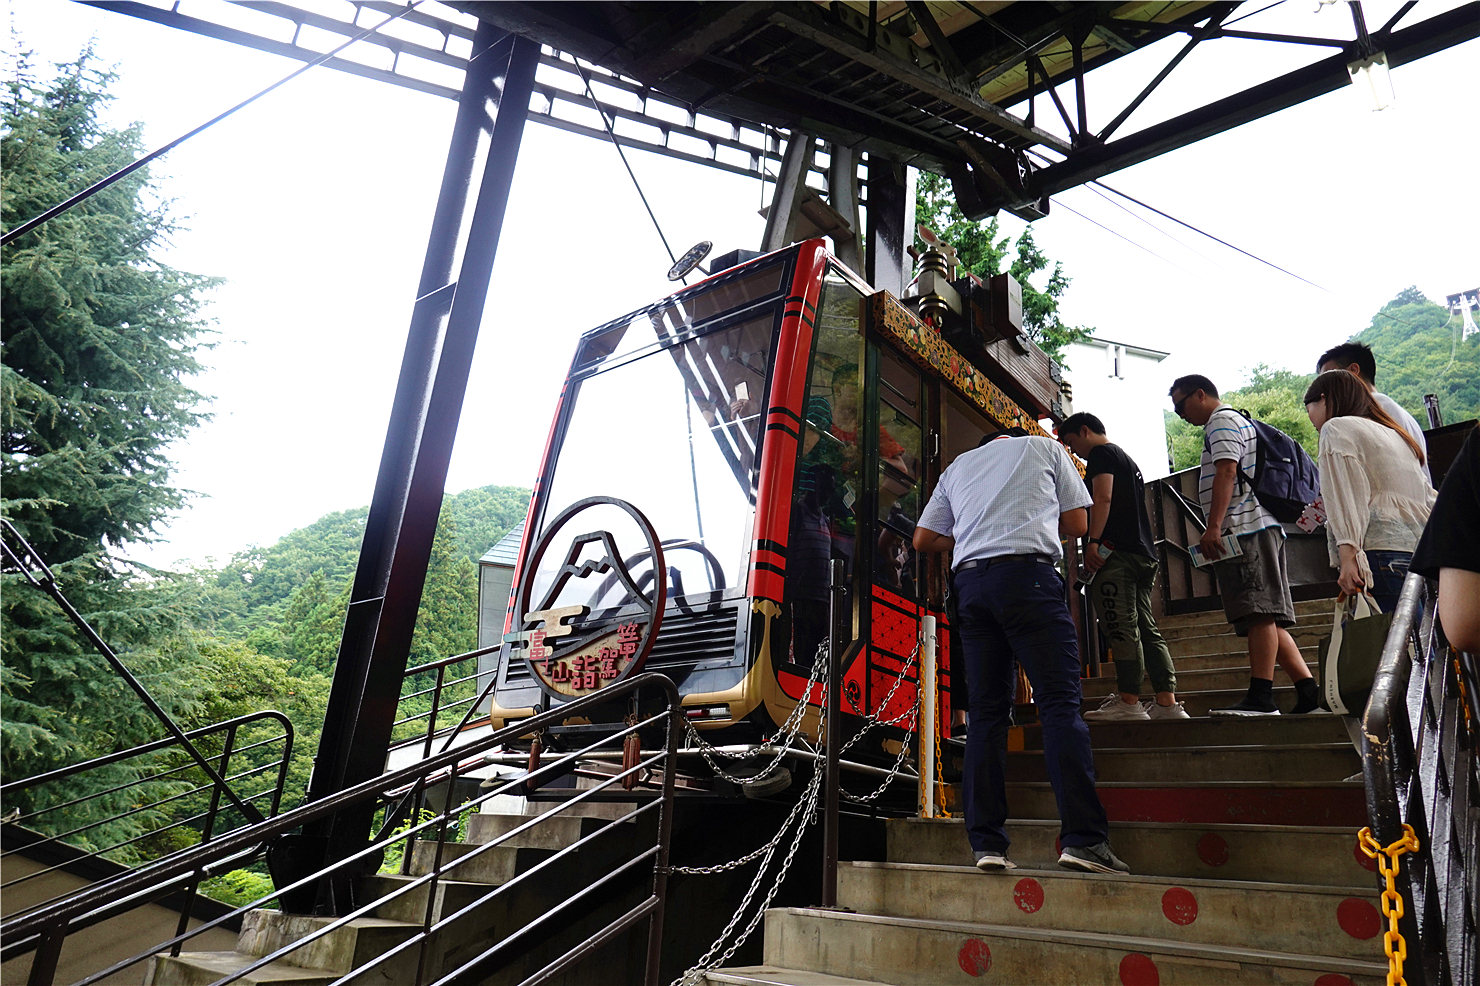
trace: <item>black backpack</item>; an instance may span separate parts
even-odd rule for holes
[[[1315,501],[1319,494],[1319,475],[1317,466],[1296,440],[1276,427],[1254,419],[1246,410],[1233,409],[1252,423],[1257,436],[1255,468],[1252,477],[1239,469],[1240,480],[1252,487],[1257,500],[1278,522],[1289,523],[1298,520],[1307,506]]]

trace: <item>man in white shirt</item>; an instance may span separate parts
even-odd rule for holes
[[[1231,707],[1209,710],[1212,716],[1259,716],[1280,714],[1272,695],[1275,661],[1288,673],[1298,693],[1294,714],[1312,713],[1318,706],[1318,688],[1287,628],[1296,624],[1285,559],[1283,527],[1258,501],[1251,483],[1240,477],[1254,475],[1257,455],[1257,434],[1250,421],[1219,398],[1217,389],[1208,378],[1197,374],[1177,378],[1170,390],[1174,413],[1205,431],[1199,480],[1199,498],[1208,524],[1198,546],[1206,557],[1212,559],[1225,614],[1238,636],[1247,637],[1251,677],[1246,697]],[[1224,560],[1223,536],[1236,535],[1241,553]]]
[[[1357,376],[1372,389],[1372,395],[1377,404],[1409,434],[1414,438],[1420,449],[1427,449],[1424,431],[1417,421],[1408,411],[1387,395],[1375,390],[1375,357],[1370,347],[1365,344],[1353,341],[1341,344],[1327,351],[1318,359],[1317,374],[1336,369],[1343,369]],[[1425,450],[1425,461],[1421,466],[1432,487],[1432,477]]]
[[[1062,556],[1061,538],[1084,535],[1091,498],[1069,455],[1053,440],[1012,429],[959,456],[943,473],[915,531],[912,542],[920,552],[952,552],[952,584],[956,600],[970,708],[963,781],[967,833],[979,868],[988,871],[1016,868],[1007,856],[1006,743],[1016,688],[1016,666],[1021,663],[1031,682],[1043,732],[1044,758],[1061,819],[1059,865],[1090,872],[1119,873],[1130,870],[1110,849],[1106,814],[1097,794],[1088,728],[1080,716],[1082,693],[1077,631],[1068,613],[1064,583],[1056,566]]]

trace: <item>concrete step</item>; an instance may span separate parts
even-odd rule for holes
[[[555,849],[516,848],[503,844],[492,846],[469,843],[447,842],[442,849],[441,861],[443,875],[449,879],[495,885],[504,883],[552,855]],[[437,845],[433,842],[417,842],[413,848],[409,871],[412,876],[420,876],[431,872],[436,861]]]
[[[1221,652],[1206,654],[1186,654],[1174,657],[1174,666],[1178,673],[1233,667],[1241,668],[1247,673],[1249,665],[1245,651],[1231,653]],[[1301,656],[1314,673],[1319,662],[1319,652],[1315,644],[1300,648]],[[1102,676],[1113,677],[1113,672],[1108,672],[1109,668],[1113,668],[1113,664],[1102,664],[1108,670]],[[1277,668],[1277,680],[1282,675],[1281,671]]]
[[[1233,625],[1226,621],[1222,611],[1218,609],[1212,618],[1196,622],[1175,623],[1157,622],[1158,629],[1169,643],[1175,639],[1225,633],[1233,635]],[[1317,612],[1301,612],[1301,607],[1297,605],[1297,623],[1289,629],[1293,634],[1297,632],[1308,632],[1316,628],[1324,627],[1329,631],[1334,611],[1334,601],[1325,601]]]
[[[276,962],[303,968],[334,971],[342,975],[376,958],[421,931],[421,923],[381,918],[354,919],[283,957]],[[334,917],[286,914],[257,908],[244,917],[236,951],[255,957],[268,955],[335,922]],[[392,959],[385,972],[390,982],[407,981],[415,977],[417,955],[413,949]]]
[[[703,981],[712,984],[732,984],[736,986],[871,986],[870,981],[847,978],[811,971],[778,968],[770,966],[751,966],[711,970],[707,972]]]
[[[469,826],[468,841],[475,844],[486,844],[537,817],[542,818],[539,824],[502,842],[503,847],[557,850],[566,848],[603,825],[605,819],[562,812],[558,814],[547,813],[543,815],[482,813],[472,815]]]
[[[1348,738],[1341,717],[1326,715],[1283,715],[1275,717],[1209,717],[1181,720],[1114,722],[1088,722],[1094,749],[1120,747],[1148,747],[1259,746],[1274,744],[1339,742]],[[1017,728],[1010,734],[1009,745],[1027,749],[1042,749],[1042,729],[1037,723]]]
[[[487,883],[440,878],[437,882],[435,901],[431,920],[438,921],[489,895],[496,888]],[[421,924],[425,917],[430,884],[421,884],[390,900],[382,901],[374,911],[374,917]],[[358,882],[362,900],[379,900],[416,881],[416,877],[396,874],[389,875],[381,874],[362,878]]]
[[[1226,823],[1287,825],[1350,826],[1354,831],[1366,823],[1365,789],[1361,781],[1321,781],[1287,782],[1277,785],[1261,782],[1230,781],[1151,784],[1101,781],[1096,788],[1109,818],[1114,821],[1157,821],[1195,824]],[[1007,783],[1007,796],[1013,818],[1058,819],[1058,812],[1053,793],[1046,781],[1016,781]],[[959,803],[959,784],[948,787],[953,813]]]
[[[1176,697],[1184,706],[1185,711],[1192,717],[1207,717],[1212,709],[1230,707],[1246,697],[1248,680],[1246,671],[1243,683],[1235,687],[1195,690],[1180,687]],[[1283,684],[1277,680],[1273,689],[1273,696],[1276,707],[1287,714],[1295,705],[1296,697],[1293,685]],[[1085,696],[1081,704],[1081,712],[1087,712],[1099,708],[1105,696]]]
[[[838,904],[865,914],[1054,930],[1095,932],[1113,928],[1117,934],[1214,945],[1239,945],[1255,939],[1268,950],[1369,959],[1381,955],[1380,935],[1367,934],[1382,927],[1378,892],[1370,882],[1364,887],[1316,887],[1294,884],[1075,873],[1059,867],[984,873],[971,866],[901,863],[857,862],[839,868]]]
[[[1116,852],[1136,874],[1180,878],[1270,881],[1317,886],[1369,886],[1374,878],[1375,862],[1358,850],[1354,829],[1337,827],[1111,821],[1111,840]],[[966,866],[974,863],[962,818],[902,818],[886,822],[888,861]],[[1056,820],[1013,819],[1009,823],[1010,857],[1021,866],[1050,868],[1057,864],[1060,823]]]
[[[1218,655],[1208,658],[1209,668],[1176,668],[1178,697],[1187,692],[1246,689],[1250,678],[1248,663],[1231,663],[1224,654],[1222,663],[1217,665]],[[1083,696],[1100,698],[1118,691],[1117,679],[1112,675],[1082,679]],[[1293,687],[1291,680],[1282,669],[1276,668],[1274,681],[1277,687]],[[1155,693],[1149,680],[1143,677],[1139,694],[1149,700]],[[1319,668],[1306,661],[1313,675],[1319,675]]]
[[[1361,761],[1349,741],[1323,744],[1294,744],[1257,747],[1249,746],[1139,749],[1134,747],[1094,749],[1096,776],[1101,781],[1152,783],[1219,781],[1260,781],[1278,784],[1289,781],[1339,781],[1361,770]],[[1041,750],[1009,752],[1006,777],[1010,781],[1047,781],[1047,763]]]
[[[257,958],[235,951],[202,951],[198,952],[184,952],[177,958],[166,954],[153,956],[149,961],[143,982],[149,986],[208,986],[230,976],[234,976]],[[333,982],[341,976],[336,971],[301,968],[283,963],[274,963],[233,980],[238,983],[269,986],[319,986]]]
[[[1167,640],[1169,650],[1174,659],[1184,655],[1196,655],[1218,653],[1228,653],[1247,654],[1247,639],[1236,636],[1230,627],[1227,631],[1201,635],[1191,635]],[[1290,632],[1297,645],[1302,648],[1318,646],[1321,637],[1329,633],[1329,622],[1324,628],[1317,625],[1291,627]]]
[[[1386,981],[1387,961],[1353,959],[1114,934],[994,925],[960,921],[880,916],[801,908],[772,909],[766,914],[765,959],[767,966],[817,971],[901,986],[928,986],[990,975],[990,982],[1066,986],[1072,984],[1157,983],[1161,986],[1239,986],[1274,983],[1305,984],[1343,976],[1355,986],[1380,986]],[[1373,954],[1381,958],[1380,938],[1373,938]]]

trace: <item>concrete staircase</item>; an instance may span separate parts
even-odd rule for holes
[[[887,861],[846,863],[839,872],[839,909],[780,908],[766,914],[764,966],[715,970],[707,982],[775,986],[845,986],[856,983],[933,984],[980,981],[1008,984],[1303,984],[1319,986],[1380,986],[1387,976],[1373,863],[1357,851],[1356,831],[1366,822],[1362,784],[1343,780],[1361,769],[1340,718],[1325,715],[1210,720],[1206,710],[1241,698],[1249,677],[1244,648],[1218,613],[1172,617],[1162,622],[1178,666],[1181,698],[1195,719],[1091,725],[1101,795],[1111,819],[1111,843],[1133,870],[1129,876],[1080,874],[1056,866],[1058,821],[1042,763],[1040,731],[1034,725],[1015,728],[1009,766],[1012,850],[1018,869],[989,875],[975,869],[960,819],[890,821]],[[1313,665],[1315,641],[1329,623],[1330,601],[1300,603],[1296,639]],[[1113,676],[1085,681],[1087,710],[1116,688]],[[1276,700],[1288,710],[1294,691],[1281,671],[1276,682]]]
[[[419,981],[431,982],[474,957],[564,898],[572,887],[586,885],[594,868],[606,873],[613,861],[630,851],[633,833],[608,833],[559,861],[514,892],[489,900],[436,935],[424,947],[410,947],[356,977],[355,983],[407,984],[417,981],[418,963],[424,963]],[[428,885],[378,905],[367,917],[357,918],[238,980],[243,983],[279,986],[316,986],[332,982],[413,937],[421,930],[428,906]],[[431,906],[432,924],[488,897],[493,891],[607,823],[606,818],[561,814],[511,838],[454,871],[457,879],[439,879]],[[206,986],[334,922],[335,918],[285,914],[261,908],[247,914],[234,950],[154,956],[144,979],[146,986]],[[618,901],[599,909],[593,916],[538,930],[531,945],[504,972],[517,982],[601,928],[617,912]],[[415,843],[408,874],[376,874],[356,879],[356,900],[380,900],[433,869],[436,843]],[[449,842],[443,848],[442,866],[530,820],[528,815],[476,814],[470,818],[467,843]],[[590,982],[620,982],[600,975]]]

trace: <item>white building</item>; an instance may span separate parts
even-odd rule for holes
[[[1072,385],[1072,411],[1093,413],[1104,423],[1108,438],[1127,452],[1139,466],[1146,481],[1170,474],[1163,411],[1170,406],[1166,396],[1170,381],[1159,365],[1168,353],[1091,336],[1087,341],[1071,344],[1063,350],[1066,380]]]

